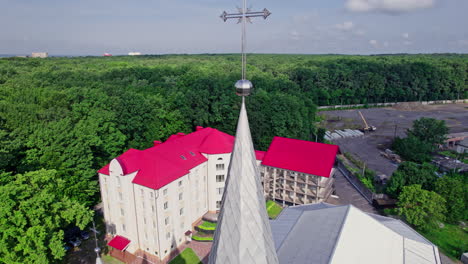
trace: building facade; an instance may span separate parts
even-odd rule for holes
[[[34,58],[46,58],[48,57],[48,53],[46,52],[32,52],[31,57]]]
[[[333,192],[333,188],[335,168],[334,167],[336,156],[339,150],[339,146],[279,137],[275,137],[272,142],[262,161],[262,174],[265,196],[273,200],[279,201],[284,204],[297,205],[324,202]]]
[[[130,149],[98,171],[105,221],[108,234],[115,238],[108,244],[118,249],[134,253],[139,249],[163,259],[180,244],[188,239],[193,228],[207,212],[214,213],[219,212],[224,191],[224,187],[234,142],[234,137],[212,128],[197,127],[196,131],[187,135],[180,133],[171,136],[163,143],[155,141],[153,147],[143,150]],[[320,177],[310,174],[304,175],[298,171],[295,176],[295,196],[289,200],[285,195],[290,195],[289,189],[274,187],[278,185],[287,187],[291,185],[290,176],[293,172],[283,168],[260,165],[263,158],[276,156],[274,145],[272,154],[268,152],[255,151],[257,163],[264,175],[263,179],[266,193],[275,199],[297,204],[312,203],[324,200],[316,198],[317,185],[321,197],[326,197],[332,186],[332,178]],[[304,188],[305,197],[301,197],[300,188]]]

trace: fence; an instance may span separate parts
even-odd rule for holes
[[[332,109],[349,108],[353,108],[366,107],[364,106],[371,107],[381,107],[392,106],[401,103],[420,103],[424,105],[438,104],[442,104],[463,103],[467,103],[468,99],[461,99],[459,100],[443,100],[431,101],[411,102],[398,102],[378,103],[363,104],[345,105],[340,105],[322,106],[318,107],[319,111],[321,109]]]
[[[341,171],[344,176],[354,187],[372,206],[375,194],[364,185],[357,177],[357,176],[350,172],[342,162],[341,160],[337,159],[337,168]]]

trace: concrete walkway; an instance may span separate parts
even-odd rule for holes
[[[373,213],[377,213],[376,209],[356,190],[353,186],[342,174],[339,170],[336,170],[335,177],[335,181],[334,186],[335,184],[336,195],[340,197],[337,199],[331,197],[325,202],[338,205],[342,205],[351,204],[365,212]]]

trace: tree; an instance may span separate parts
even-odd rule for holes
[[[437,144],[443,144],[447,134],[448,134],[448,128],[446,125],[444,120],[439,120],[432,118],[427,118],[423,117],[413,122],[413,128],[410,130],[408,130],[408,135],[413,135],[421,141],[426,142],[432,145]]]
[[[409,223],[417,227],[417,228],[426,229],[437,226],[436,224],[445,220],[446,206],[446,200],[438,194],[434,192],[421,189],[421,185],[416,184],[403,187],[403,190],[398,197],[398,214],[404,218]]]
[[[386,192],[392,196],[397,197],[405,186],[416,184],[420,184],[423,189],[433,191],[435,182],[438,179],[436,174],[437,168],[429,163],[418,164],[413,162],[403,162],[393,174],[388,183],[386,188]]]
[[[447,174],[437,180],[435,184],[435,191],[440,195],[446,199],[447,203],[447,221],[454,223],[458,221],[468,219],[468,213],[466,209],[468,205],[468,183],[464,180],[462,175],[451,174]]]
[[[69,225],[75,225],[83,229],[92,220],[93,212],[77,202],[72,200],[63,194],[64,187],[64,181],[58,178],[56,170],[40,170],[22,174],[0,173],[0,263],[48,263],[62,258],[65,254],[63,244],[64,228]]]
[[[431,156],[430,154],[434,149],[432,144],[425,142],[414,136],[410,134],[407,138],[401,138],[397,137],[392,145],[392,149],[402,157],[406,160],[420,163],[431,160]]]

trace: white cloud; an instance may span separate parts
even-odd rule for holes
[[[374,11],[381,12],[398,13],[407,12],[418,9],[429,8],[433,6],[435,0],[346,0],[346,8],[351,11],[356,12],[370,12]]]
[[[402,36],[403,38],[408,39],[409,37],[409,33],[403,33]]]
[[[348,21],[346,22],[345,22],[341,24],[336,24],[335,27],[336,28],[343,31],[349,31],[353,29],[354,27],[354,26],[353,22],[349,21]]]
[[[376,40],[370,40],[369,43],[371,45],[374,47],[378,47],[378,41]]]

